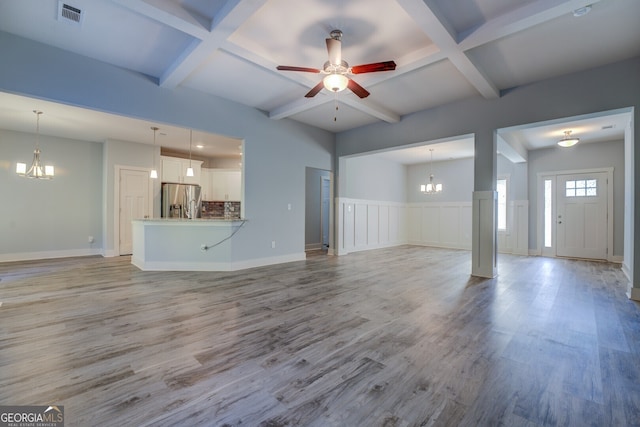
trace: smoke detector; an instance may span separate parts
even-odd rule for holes
[[[81,25],[83,20],[84,15],[81,9],[66,3],[62,0],[58,0],[58,13],[57,17],[59,21],[65,22],[76,25]]]

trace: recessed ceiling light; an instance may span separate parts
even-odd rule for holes
[[[196,148],[200,149],[204,148],[204,145],[200,144],[198,144],[197,143]]]
[[[592,7],[593,6],[589,5],[573,10],[573,16],[576,17],[580,17],[585,15],[590,12],[590,11]]]

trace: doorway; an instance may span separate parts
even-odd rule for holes
[[[541,224],[543,245],[542,255],[551,256],[600,260],[609,260],[611,256],[613,224],[612,176],[612,168],[586,171],[571,171],[547,173],[539,177],[542,200]]]
[[[321,242],[323,250],[328,250],[330,246],[330,191],[331,193],[330,184],[330,180],[328,176],[321,176],[321,223],[320,221],[321,229]]]
[[[117,175],[119,178],[117,204],[116,209],[118,221],[118,226],[116,229],[118,233],[117,244],[117,250],[119,255],[128,255],[132,254],[132,220],[137,219],[148,218],[151,216],[153,199],[148,170],[120,168]]]
[[[307,167],[306,172],[305,195],[305,251],[320,251],[328,253],[332,253],[333,227],[333,205],[332,176],[331,171]]]

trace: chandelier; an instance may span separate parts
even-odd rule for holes
[[[434,149],[430,149],[431,158],[430,163],[430,169],[429,184],[422,184],[420,187],[420,192],[428,194],[434,194],[442,192],[443,187],[441,183],[434,183],[434,177],[432,165],[433,161],[433,153]]]
[[[43,111],[33,110],[37,117],[36,128],[36,139],[33,159],[31,167],[26,171],[26,163],[17,163],[16,168],[16,172],[19,176],[38,179],[52,179],[54,175],[54,167],[50,165],[43,166],[40,157],[41,152],[39,148],[39,118]]]

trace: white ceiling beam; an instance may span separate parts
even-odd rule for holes
[[[153,0],[154,5],[141,0],[113,0],[116,2],[145,16],[195,37],[190,45],[164,72],[159,79],[160,86],[167,88],[175,88],[189,76],[193,71],[210,57],[224,42],[231,34],[261,7],[265,4],[267,0],[228,0],[218,12],[209,24],[210,28],[204,28],[202,23],[176,2],[165,0]]]
[[[211,33],[198,44],[185,51],[185,54],[177,58],[174,62],[163,74],[160,79],[160,85],[167,88],[175,88],[189,76],[193,71],[210,57],[215,51],[219,49],[223,42],[260,8],[268,0],[228,0],[211,22]]]
[[[499,91],[487,77],[479,70],[459,47],[451,28],[445,20],[438,17],[436,12],[425,3],[424,0],[397,0],[398,4],[413,18],[416,23],[441,51],[463,75],[476,89],[480,94],[486,98],[495,98],[499,97]]]
[[[199,39],[205,38],[209,33],[209,29],[210,23],[208,23],[201,17],[195,17],[183,8],[177,3],[172,2],[155,0],[153,4],[142,0],[112,0],[113,2],[144,16]]]
[[[386,122],[391,123],[396,123],[400,121],[400,116],[397,114],[367,99],[362,99],[355,97],[346,96],[339,99],[339,101],[356,109]]]
[[[338,101],[347,105],[361,112],[372,116],[389,123],[395,123],[400,121],[401,117],[397,114],[377,104],[370,100],[346,96],[338,98]],[[293,115],[301,113],[329,102],[331,102],[335,99],[322,93],[311,99],[303,98],[284,105],[273,110],[269,113],[269,117],[273,119],[281,119],[289,117]]]
[[[479,27],[465,34],[461,34],[459,46],[462,51],[466,51],[532,27],[570,13],[579,8],[585,6],[585,0],[539,0],[534,2],[493,19],[485,23]],[[601,0],[589,0],[589,4],[594,4]]]
[[[311,109],[331,101],[334,99],[320,93],[313,98],[302,98],[277,108],[269,112],[269,117],[276,120],[283,119],[291,116]]]

